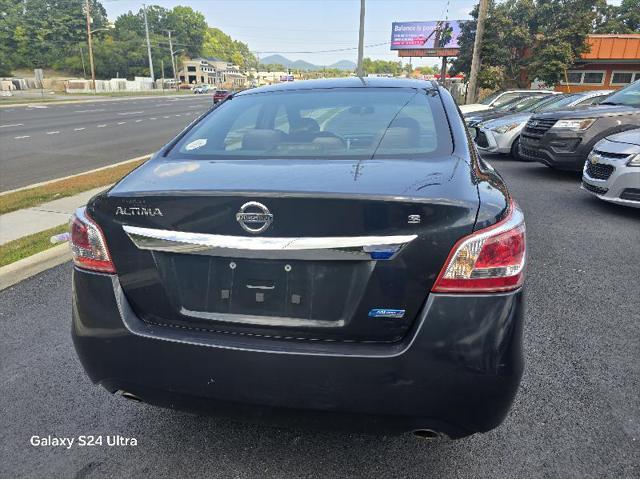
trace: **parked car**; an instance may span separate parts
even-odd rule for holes
[[[550,94],[555,92],[549,90],[545,90],[515,89],[516,90],[511,90],[495,92],[484,99],[479,103],[463,105],[458,106],[463,114],[478,111],[486,110],[500,106],[517,98],[534,95],[538,95],[541,93],[546,93]]]
[[[522,157],[530,161],[537,161],[553,168],[574,171],[581,171],[588,155],[596,143],[605,137],[623,131],[640,127],[640,80],[610,95],[597,105],[535,114],[528,121],[520,137],[519,152]]]
[[[210,90],[210,86],[205,84],[201,85],[199,85],[194,87],[193,90],[194,94],[205,94],[209,92]]]
[[[546,93],[546,94],[535,95],[523,97],[519,97],[509,102],[495,108],[463,114],[464,120],[468,127],[474,127],[484,121],[502,117],[527,110],[532,109],[537,105],[546,100],[551,96],[557,96],[561,93],[553,94]]]
[[[596,143],[584,166],[582,181],[582,189],[586,190],[603,200],[623,205],[640,208],[640,129],[635,129],[610,136]]]
[[[222,101],[228,97],[228,96],[233,93],[229,90],[216,90],[213,96],[213,103],[215,104]]]
[[[612,90],[596,90],[571,94],[557,95],[551,96],[525,108],[521,112],[482,122],[476,125],[476,131],[474,136],[478,149],[482,152],[490,153],[509,154],[515,159],[519,158],[519,145],[521,132],[526,123],[533,114],[588,105],[597,104],[614,91]]]
[[[156,405],[273,420],[315,418],[324,425],[332,416],[351,428],[457,438],[497,427],[507,414],[522,375],[523,288],[525,256],[525,220],[500,176],[476,155],[452,96],[435,82],[380,78],[348,78],[281,84],[243,91],[197,120],[149,160],[75,213],[71,229],[73,258],[73,341],[88,376],[111,392]]]

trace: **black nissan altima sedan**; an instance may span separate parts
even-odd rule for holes
[[[525,223],[499,174],[479,158],[451,95],[435,83],[400,79],[351,78],[290,83],[245,91],[230,96],[194,122],[144,164],[75,213],[70,227],[73,256],[73,341],[90,380],[123,397],[166,407],[235,416],[251,421],[314,427],[330,423],[353,430],[457,438],[498,427],[508,412],[522,376],[523,285],[525,260]]]

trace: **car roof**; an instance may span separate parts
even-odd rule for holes
[[[350,77],[346,78],[336,78],[313,80],[307,80],[277,83],[273,85],[260,87],[238,93],[237,96],[249,94],[277,91],[308,90],[321,89],[350,88],[399,88],[432,89],[436,88],[434,82],[402,78],[360,77]]]
[[[588,90],[590,91],[575,92],[581,94],[585,97],[590,97],[608,95],[616,91],[617,90]]]
[[[544,94],[552,93],[556,93],[552,90],[540,89],[510,89],[508,90],[504,90],[499,93],[505,94],[503,93],[526,93],[531,92],[535,94],[536,93],[546,93]]]

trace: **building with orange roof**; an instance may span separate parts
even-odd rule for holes
[[[567,70],[565,79],[555,87],[556,91],[569,92],[603,89],[619,89],[636,80],[640,80],[640,34],[594,34],[588,36],[587,41],[590,47],[590,51],[583,54],[571,69]]]

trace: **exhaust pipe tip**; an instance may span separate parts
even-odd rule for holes
[[[120,390],[115,393],[128,400],[130,400],[136,402],[143,402],[141,398],[140,398],[134,394],[127,391]]]
[[[423,440],[432,441],[439,440],[445,437],[445,435],[436,431],[429,429],[418,429],[411,432],[414,436]]]

